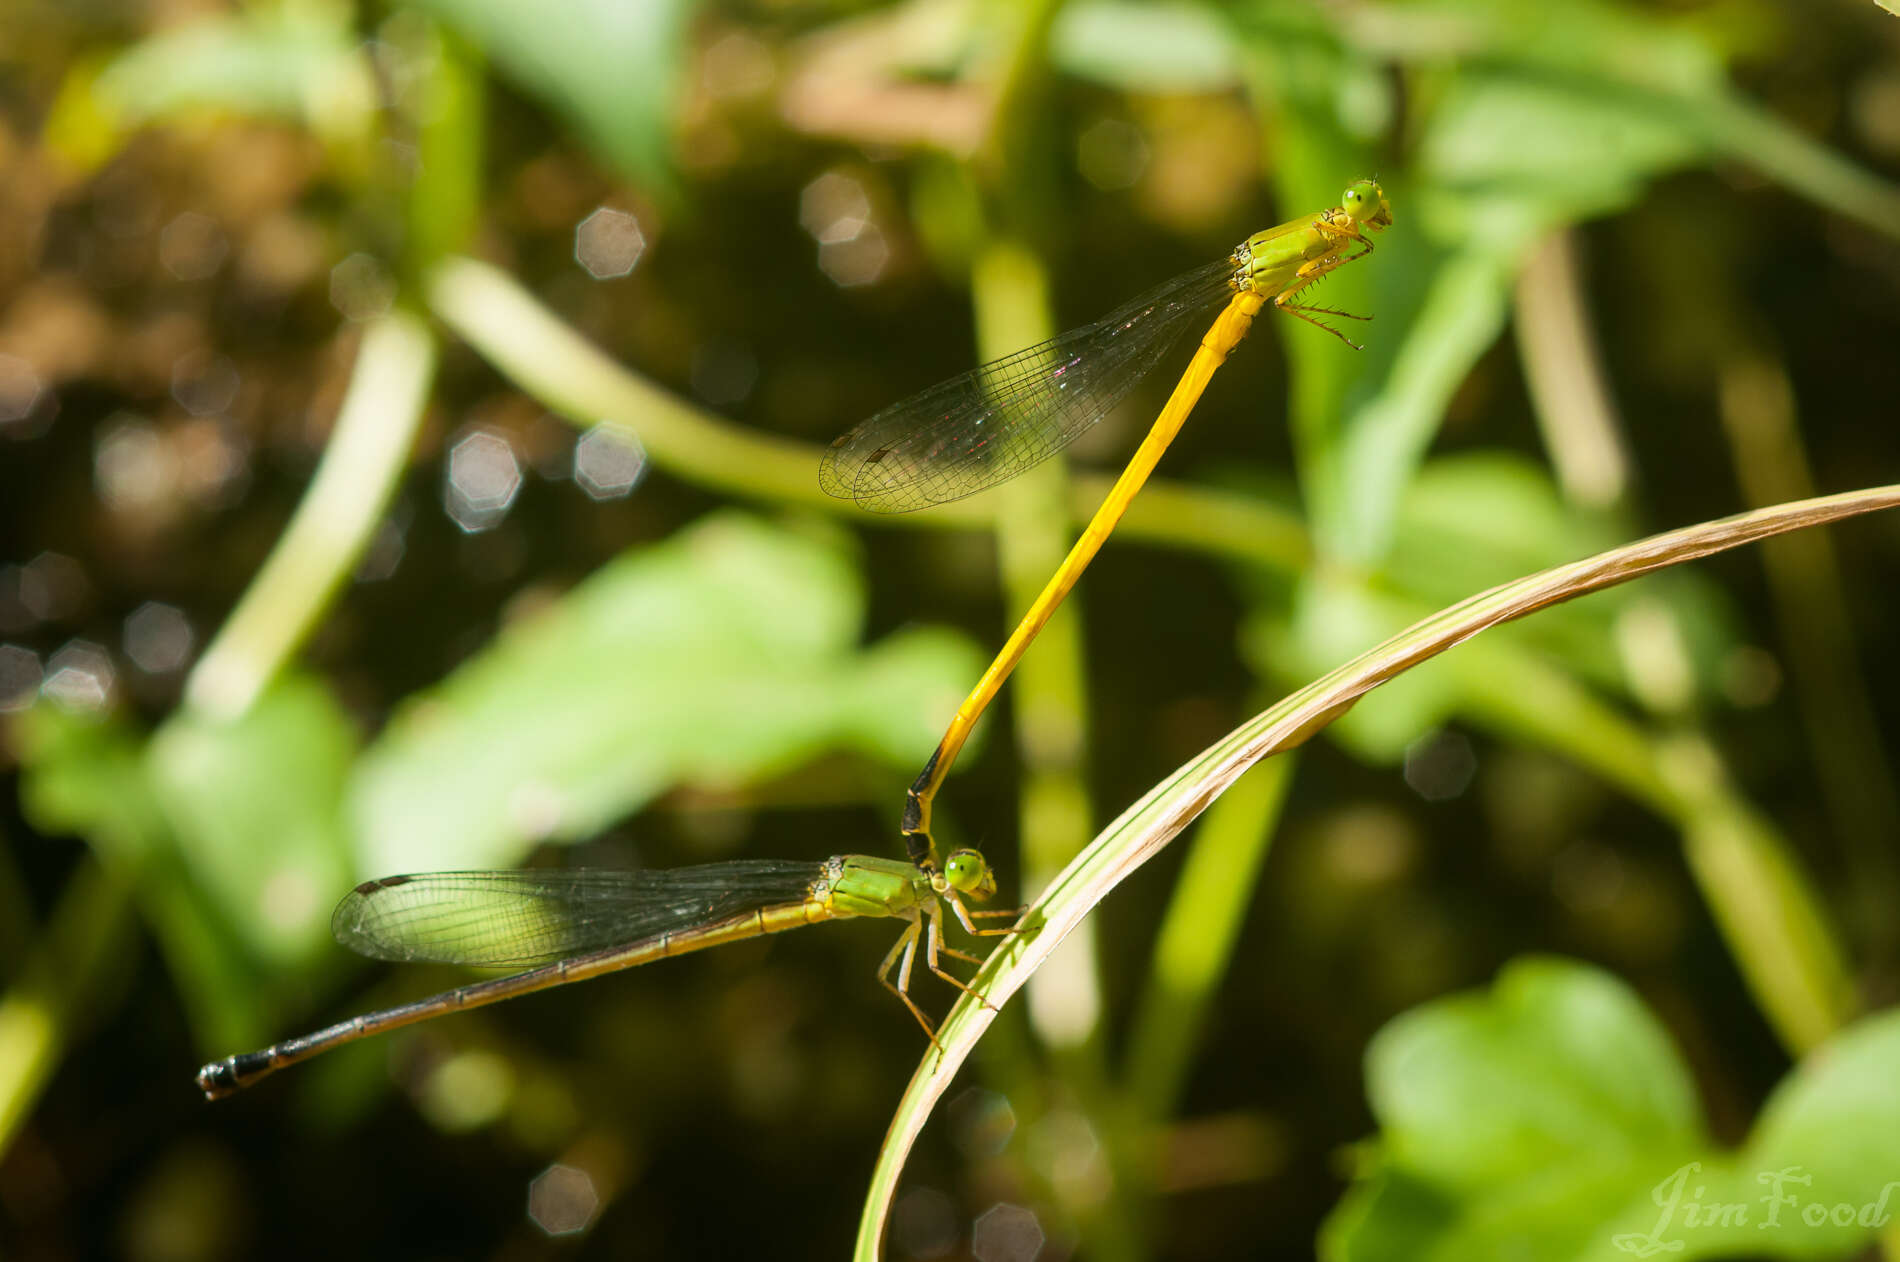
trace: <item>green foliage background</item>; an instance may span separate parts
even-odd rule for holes
[[[30,1258],[839,1256],[919,1039],[871,975],[884,937],[859,925],[717,952],[362,1043],[212,1107],[190,1083],[198,1062],[454,983],[452,974],[360,968],[327,940],[328,907],[354,881],[402,870],[891,852],[902,787],[1107,480],[1051,467],[994,494],[909,519],[873,520],[817,491],[819,446],[896,397],[1079,322],[1376,172],[1398,221],[1320,300],[1374,318],[1357,353],[1305,325],[1263,317],[943,794],[943,838],[983,845],[1027,900],[1129,802],[1267,702],[1469,593],[1671,526],[1895,478],[1900,25],[1860,0],[837,4],[497,3],[62,6],[28,0],[0,52],[0,925],[0,1248]],[[1106,904],[1006,1011],[913,1157],[884,1243],[894,1257],[1610,1258],[1677,1241],[1684,1256],[1900,1256],[1878,1222],[1657,1224],[1659,1188],[1693,1164],[1703,1202],[1762,1208],[1761,1172],[1800,1168],[1814,1203],[1867,1206],[1900,1176],[1895,1100],[1900,804],[1892,783],[1896,527],[1878,517],[1656,577],[1492,631],[1372,693],[1307,750],[1263,764]],[[524,481],[499,521],[465,532],[444,511],[450,452],[477,431],[507,440]],[[631,495],[595,500],[571,476],[580,434],[637,439],[650,470]],[[576,232],[599,206],[635,216],[645,245],[630,275],[594,278],[576,262]],[[597,1202],[573,1237],[549,1237],[528,1207],[555,1165],[583,1173]],[[188,660],[142,666],[131,619],[152,600],[181,611],[197,634]],[[1076,450],[1076,469],[1111,468],[1169,385],[1160,379]]]

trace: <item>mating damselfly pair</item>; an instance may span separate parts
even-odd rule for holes
[[[1010,480],[1059,452],[1111,411],[1193,323],[1220,308],[1165,407],[1097,512],[965,701],[907,795],[901,823],[907,861],[846,854],[819,863],[743,859],[657,871],[556,870],[448,872],[386,878],[361,885],[341,902],[331,924],[339,943],[371,958],[527,969],[373,1013],[203,1067],[197,1081],[211,1099],[230,1094],[278,1069],[374,1033],[671,956],[834,919],[895,917],[907,924],[876,972],[935,1040],[933,1028],[908,991],[920,946],[927,969],[960,990],[970,988],[941,965],[944,957],[980,962],[943,942],[946,915],[974,936],[1006,936],[1011,927],[979,927],[977,919],[1015,917],[1016,911],[972,911],[965,903],[994,895],[995,875],[980,853],[959,849],[939,867],[929,829],[935,796],[976,722],[1123,515],[1226,357],[1268,304],[1346,339],[1320,317],[1367,318],[1295,301],[1324,276],[1373,250],[1368,232],[1391,225],[1391,213],[1379,183],[1363,179],[1345,189],[1339,205],[1257,233],[1221,261],[1179,276],[1097,321],[945,381],[886,409],[837,440],[822,457],[820,479],[825,491],[878,512],[903,512],[959,499]]]

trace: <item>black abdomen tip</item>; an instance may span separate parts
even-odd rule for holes
[[[195,1080],[208,1100],[222,1099],[236,1092],[242,1085],[237,1076],[234,1057],[203,1066],[199,1071]]]

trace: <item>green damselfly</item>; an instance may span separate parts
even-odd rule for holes
[[[964,900],[985,901],[995,893],[995,874],[980,852],[959,849],[939,870],[872,856],[844,854],[820,863],[741,859],[662,871],[546,870],[446,872],[387,878],[361,884],[340,903],[332,919],[333,934],[342,945],[371,958],[484,967],[527,967],[527,971],[466,986],[341,1022],[313,1033],[205,1065],[196,1080],[209,1099],[223,1098],[277,1070],[355,1040],[420,1021],[685,953],[830,920],[884,917],[908,922],[876,973],[935,1039],[931,1023],[908,993],[920,945],[927,969],[967,993],[970,989],[941,965],[942,956],[981,962],[943,943],[945,908],[973,936],[1001,936],[1011,929],[978,927],[978,918],[1015,917],[1016,911],[971,911]]]

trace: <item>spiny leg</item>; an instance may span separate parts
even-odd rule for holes
[[[1333,266],[1340,266],[1368,255],[1375,250],[1370,237],[1363,233],[1336,230],[1341,234],[1352,238],[1360,247],[1356,252],[1338,255],[1332,260]]]
[[[1337,254],[1305,263],[1300,268],[1293,283],[1274,297],[1275,305],[1279,304],[1317,283],[1332,272],[1372,252],[1373,247],[1370,239],[1362,234],[1337,227],[1323,221],[1315,221],[1319,227],[1360,246],[1358,252]]]
[[[982,958],[948,946],[946,942],[940,939],[938,948],[941,955],[949,957],[980,966],[985,962]]]
[[[1314,221],[1314,226],[1320,230],[1329,234],[1335,239],[1345,239],[1356,243],[1362,247],[1357,253],[1338,256],[1328,261],[1326,270],[1363,257],[1374,251],[1373,243],[1368,235],[1353,228],[1345,228],[1333,223],[1323,215]]]
[[[1369,251],[1371,242],[1363,237],[1329,225],[1323,225],[1338,235],[1352,237],[1367,248],[1358,253],[1338,256],[1305,265],[1296,281],[1271,299],[1275,308],[1293,315],[1333,335],[1355,350],[1365,349],[1319,318],[1319,314],[1334,315],[1356,320],[1370,321],[1370,316],[1363,317],[1333,309],[1294,303],[1292,299],[1313,286],[1333,271]]]
[[[1306,263],[1298,272],[1294,281],[1273,298],[1275,305],[1281,305],[1315,286],[1327,276],[1363,255],[1363,250],[1360,254],[1341,255]],[[1348,318],[1368,320],[1372,317],[1352,316]]]
[[[944,953],[959,955],[966,960],[974,958],[954,951],[943,944],[941,913],[940,907],[926,906],[924,910],[925,924],[924,930],[925,956],[928,969],[937,976],[978,1001],[983,1007],[993,1012],[997,1009],[982,995],[940,965],[939,956]]]
[[[940,907],[931,922],[938,930],[934,939],[938,953],[980,966],[984,962],[982,958],[949,946],[945,937],[941,931]]]
[[[944,890],[940,896],[943,901],[947,901],[961,926],[972,936],[982,937],[993,936],[998,937],[1007,936],[1019,930],[1021,917],[1028,909],[1026,905],[1012,908],[971,911],[954,890]],[[943,945],[940,935],[940,952],[980,965],[984,961],[973,955]],[[973,922],[977,919],[990,919],[1008,918],[1013,922],[1009,926],[994,928],[979,927]]]
[[[1006,936],[1015,931],[1015,925],[1001,928],[978,928],[973,919],[1008,917],[1018,920],[1027,907],[970,912],[954,890],[945,889],[940,896],[942,900],[948,902],[961,926],[972,936]]]
[[[1339,266],[1341,260],[1336,259],[1319,266],[1273,298],[1273,304],[1276,309],[1293,315],[1333,335],[1355,350],[1364,350],[1361,346],[1316,316],[1319,314],[1338,315],[1353,319],[1371,319],[1329,309],[1293,303],[1292,299],[1314,285]]]
[[[976,918],[1011,918],[1011,924],[1001,928],[978,928],[965,919],[961,921],[967,931],[977,936],[1007,936],[1011,934],[1034,932],[1033,928],[1026,928],[1022,920],[1031,909],[1027,904],[1005,909],[967,912],[969,916]]]
[[[877,972],[878,981],[899,998],[919,1022],[933,1046],[942,1054],[943,1049],[936,1037],[934,1027],[908,993],[917,943],[921,933],[921,924],[913,912],[908,926],[884,958]],[[897,982],[893,983],[888,976],[901,955],[902,961]]]
[[[1284,304],[1278,304],[1282,310],[1294,311],[1330,315],[1362,322],[1371,322],[1373,317],[1369,315],[1362,315],[1351,313],[1336,309],[1310,305]]]
[[[1355,350],[1363,350],[1364,347],[1348,338],[1338,330],[1333,328],[1314,316],[1306,313],[1306,308],[1276,303],[1276,308],[1293,315],[1331,334]]]

